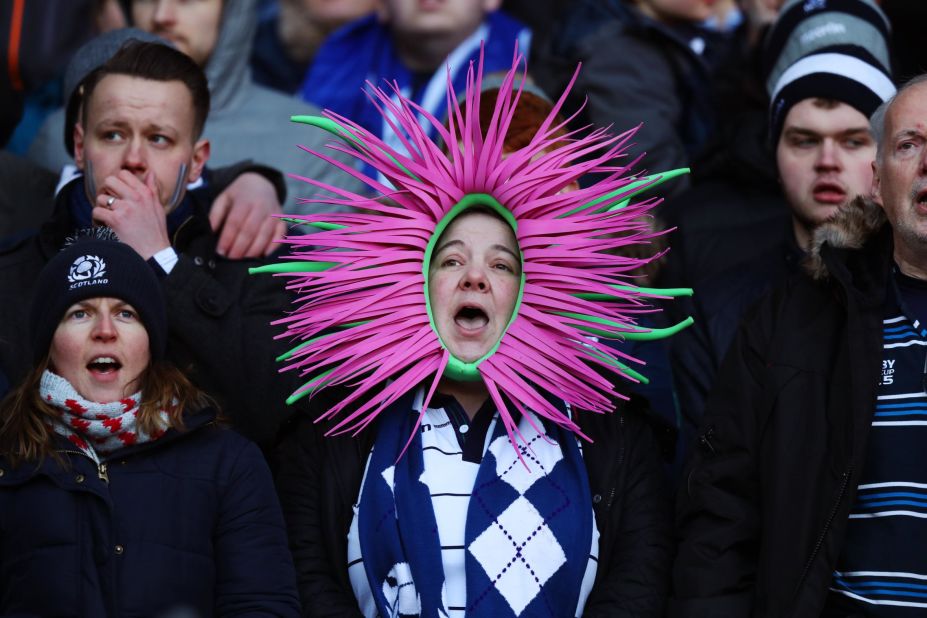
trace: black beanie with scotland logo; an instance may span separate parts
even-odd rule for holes
[[[39,362],[48,354],[54,334],[66,311],[74,304],[90,298],[103,297],[117,298],[126,302],[136,310],[148,334],[150,351],[152,360],[164,358],[166,346],[167,322],[165,303],[157,276],[147,262],[130,247],[122,242],[87,238],[78,240],[62,250],[50,260],[39,275],[32,303],[30,317],[34,362]]]

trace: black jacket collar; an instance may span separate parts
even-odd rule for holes
[[[42,255],[48,260],[59,251],[69,237],[76,233],[75,224],[69,210],[70,193],[81,188],[80,179],[78,178],[63,187],[58,194],[52,216],[40,228],[37,239]],[[195,190],[188,192],[192,213],[177,229],[171,241],[176,251],[181,252],[195,239],[212,232],[208,217],[210,201],[204,191]]]

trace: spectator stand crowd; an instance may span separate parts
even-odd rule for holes
[[[188,412],[219,409],[218,420],[257,444],[273,473],[281,451],[289,466],[317,436],[303,426],[327,399],[284,404],[303,376],[281,371],[277,359],[293,346],[273,325],[300,294],[275,278],[247,274],[278,259],[283,237],[314,233],[318,226],[300,224],[287,216],[358,212],[349,196],[386,192],[361,178],[376,168],[316,126],[291,124],[291,116],[319,116],[323,109],[344,117],[400,153],[409,152],[401,133],[368,94],[377,86],[437,119],[422,124],[431,140],[447,122],[447,83],[463,93],[469,67],[479,60],[486,75],[508,70],[517,53],[525,54],[530,93],[542,110],[559,106],[566,142],[607,126],[613,135],[637,128],[619,165],[639,176],[683,168],[692,170],[636,199],[663,199],[642,222],[651,238],[620,255],[646,261],[646,268],[628,270],[629,284],[662,290],[691,288],[695,293],[636,316],[640,327],[662,329],[692,315],[696,324],[667,341],[609,340],[610,350],[645,360],[648,382],[619,379],[617,391],[630,395],[645,442],[663,458],[662,478],[676,492],[676,564],[659,567],[659,600],[622,615],[914,616],[924,609],[922,478],[917,414],[925,400],[922,357],[927,259],[923,260],[924,136],[922,117],[927,91],[917,77],[927,69],[921,30],[927,7],[899,0],[73,0],[9,0],[0,7],[0,335],[0,397],[13,393],[37,367],[31,320],[43,268],[77,238],[112,233],[148,265],[161,292],[166,313],[165,356],[203,396]],[[320,615],[305,591],[318,589],[299,573],[304,615]],[[349,508],[360,498],[353,478],[336,492]],[[583,191],[603,178],[587,174],[563,187]],[[0,573],[18,568],[0,539]],[[10,446],[9,418],[0,418],[0,443]],[[301,530],[292,551],[312,550]],[[189,604],[208,616],[214,601]],[[352,591],[347,571],[330,574]],[[9,470],[10,452],[2,452],[0,470]],[[295,611],[287,600],[275,616]],[[366,452],[355,463],[363,475]]]

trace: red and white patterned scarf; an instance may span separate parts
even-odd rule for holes
[[[107,403],[90,402],[82,397],[66,379],[46,369],[39,385],[41,397],[62,413],[59,419],[50,426],[55,432],[63,436],[99,464],[98,454],[105,455],[124,447],[149,442],[160,438],[169,426],[169,416],[164,410],[158,413],[160,428],[149,435],[137,426],[137,417],[141,396],[140,392],[118,401]]]

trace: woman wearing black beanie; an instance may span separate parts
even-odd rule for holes
[[[32,373],[0,405],[0,613],[67,616],[209,616],[255,612],[263,616],[298,616],[300,611],[282,517],[269,472],[258,447],[215,422],[216,412],[180,370],[164,361],[167,328],[164,303],[155,273],[130,247],[113,241],[88,240],[75,243],[53,258],[40,275],[32,311],[32,334],[36,356]]]

